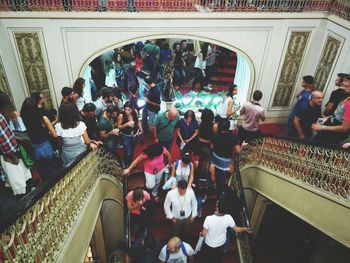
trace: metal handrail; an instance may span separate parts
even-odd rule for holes
[[[176,0],[117,0],[23,0],[1,0],[0,11],[13,11],[17,12],[30,11],[38,11],[43,12],[47,11],[62,12],[85,12],[89,11],[96,12],[103,12],[107,11],[111,12],[132,12],[136,11],[149,12],[242,12],[270,12],[279,13],[302,12],[325,12],[339,16],[346,20],[350,20],[350,2],[347,0]]]

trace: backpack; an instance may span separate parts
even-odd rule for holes
[[[180,247],[182,251],[183,255],[184,254],[187,258],[188,256],[185,246],[183,242],[181,242]],[[167,262],[169,260],[170,256],[170,254],[167,248],[166,249],[166,257],[165,262]]]

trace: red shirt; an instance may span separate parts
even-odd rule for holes
[[[134,205],[135,203],[133,199],[133,192],[135,191],[131,191],[127,194],[126,199],[126,200],[130,202],[130,203]],[[149,193],[143,190],[143,196],[144,194],[143,203],[144,203],[150,200],[150,196]],[[141,214],[141,208],[137,208],[133,210],[130,210],[131,215],[132,214],[139,215]]]

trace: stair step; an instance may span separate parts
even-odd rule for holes
[[[236,71],[232,68],[220,67],[219,67],[217,67],[217,74],[220,73],[232,74]]]
[[[229,77],[223,76],[217,76],[212,78],[213,81],[224,82],[233,83],[234,78],[232,77],[234,76]]]

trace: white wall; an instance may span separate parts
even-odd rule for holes
[[[283,117],[288,114],[288,110],[269,110],[270,99],[278,80],[280,65],[283,59],[291,31],[312,31],[298,79],[299,84],[303,75],[314,74],[328,31],[341,35],[344,40],[341,52],[327,87],[327,97],[333,87],[335,73],[342,71],[349,72],[350,68],[350,31],[343,26],[326,19],[324,14],[285,14],[278,16],[271,14],[193,14],[169,13],[129,14],[111,13],[104,15],[83,13],[75,14],[58,14],[42,13],[38,15],[34,13],[20,14],[20,20],[18,14],[2,13],[0,23],[1,46],[0,51],[11,88],[14,94],[16,106],[20,106],[27,93],[22,73],[18,64],[18,55],[13,45],[12,30],[42,30],[42,48],[46,50],[48,64],[52,81],[52,97],[60,100],[60,91],[63,86],[71,85],[78,76],[83,75],[83,70],[92,59],[106,50],[135,41],[160,37],[165,38],[180,38],[197,39],[214,43],[236,51],[249,62],[252,72],[252,79],[248,98],[254,89],[261,89],[264,94],[262,104],[268,110],[267,117]],[[349,23],[342,23],[349,27]]]

